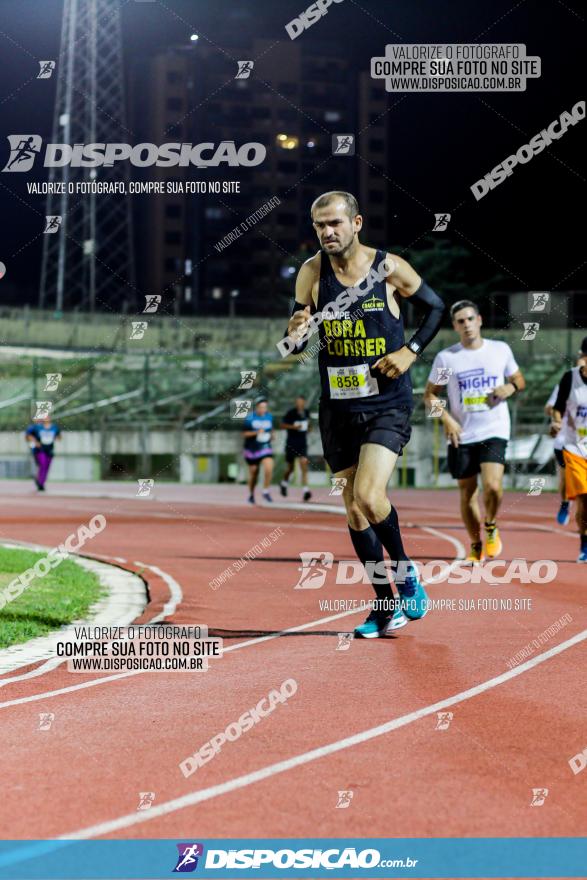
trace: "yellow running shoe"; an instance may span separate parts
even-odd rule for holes
[[[482,541],[471,543],[471,548],[469,553],[465,560],[465,564],[473,565],[482,563],[484,561],[483,546]]]
[[[486,522],[485,527],[486,533],[485,546],[484,550],[485,554],[488,558],[495,558],[501,554],[503,547],[498,528],[495,524],[487,524]]]

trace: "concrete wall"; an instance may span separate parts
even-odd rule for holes
[[[52,466],[51,477],[56,480],[100,480],[102,469],[102,456],[127,455],[143,456],[165,454],[179,456],[179,479],[181,483],[217,482],[222,474],[241,481],[246,478],[246,467],[242,454],[242,439],[239,431],[185,432],[154,430],[118,430],[105,433],[85,431],[66,431],[57,446],[57,452]],[[446,448],[443,432],[429,421],[424,424],[414,426],[408,448],[399,461],[390,485],[421,487],[428,486],[455,486],[449,474],[443,472]],[[0,478],[27,478],[31,475],[32,458],[21,434],[17,432],[0,432]],[[329,475],[325,464],[321,461],[322,449],[319,432],[316,427],[308,437],[309,455],[315,460],[308,477],[311,486],[329,485]],[[282,462],[286,432],[276,430],[274,446],[279,466]],[[555,489],[556,476],[546,476],[545,489]],[[517,474],[517,488],[523,488],[529,480],[524,474]],[[435,455],[439,460],[438,475],[434,467]],[[512,485],[512,477],[507,477],[505,483],[508,487]]]

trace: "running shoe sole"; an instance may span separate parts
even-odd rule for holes
[[[391,620],[382,631],[381,635],[384,636],[395,631],[396,630],[402,628],[408,624],[408,619],[403,613],[400,618],[396,617]]]

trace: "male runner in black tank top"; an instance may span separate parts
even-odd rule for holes
[[[394,579],[401,598],[401,608],[410,619],[423,617],[427,609],[427,596],[403,547],[397,514],[386,495],[387,484],[411,432],[410,420],[413,406],[409,368],[438,332],[444,310],[443,302],[402,258],[365,246],[357,239],[363,223],[355,197],[348,193],[335,191],[320,196],[312,205],[311,216],[322,250],[302,265],[296,281],[295,304],[286,335],[299,352],[307,344],[308,331],[318,324],[320,345],[318,357],[322,391],[319,422],[325,458],[335,477],[347,480],[343,492],[351,540],[361,563],[383,564],[383,547],[397,567]],[[389,581],[380,564],[371,580],[378,599],[366,621],[354,630],[357,637],[378,638],[408,623],[395,602]],[[406,345],[399,303],[400,297],[409,298],[426,313],[419,327]]]

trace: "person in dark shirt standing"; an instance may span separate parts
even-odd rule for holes
[[[37,419],[26,429],[25,436],[30,447],[37,467],[37,471],[34,481],[39,491],[45,491],[45,485],[54,454],[54,444],[61,434],[59,426],[49,418]]]
[[[285,448],[286,468],[280,484],[281,495],[287,497],[289,481],[294,472],[296,459],[299,463],[302,477],[303,493],[303,502],[311,500],[311,493],[308,486],[308,478],[307,436],[309,429],[310,412],[306,407],[306,399],[300,394],[295,401],[295,407],[289,410],[284,416],[280,427],[287,431]]]

